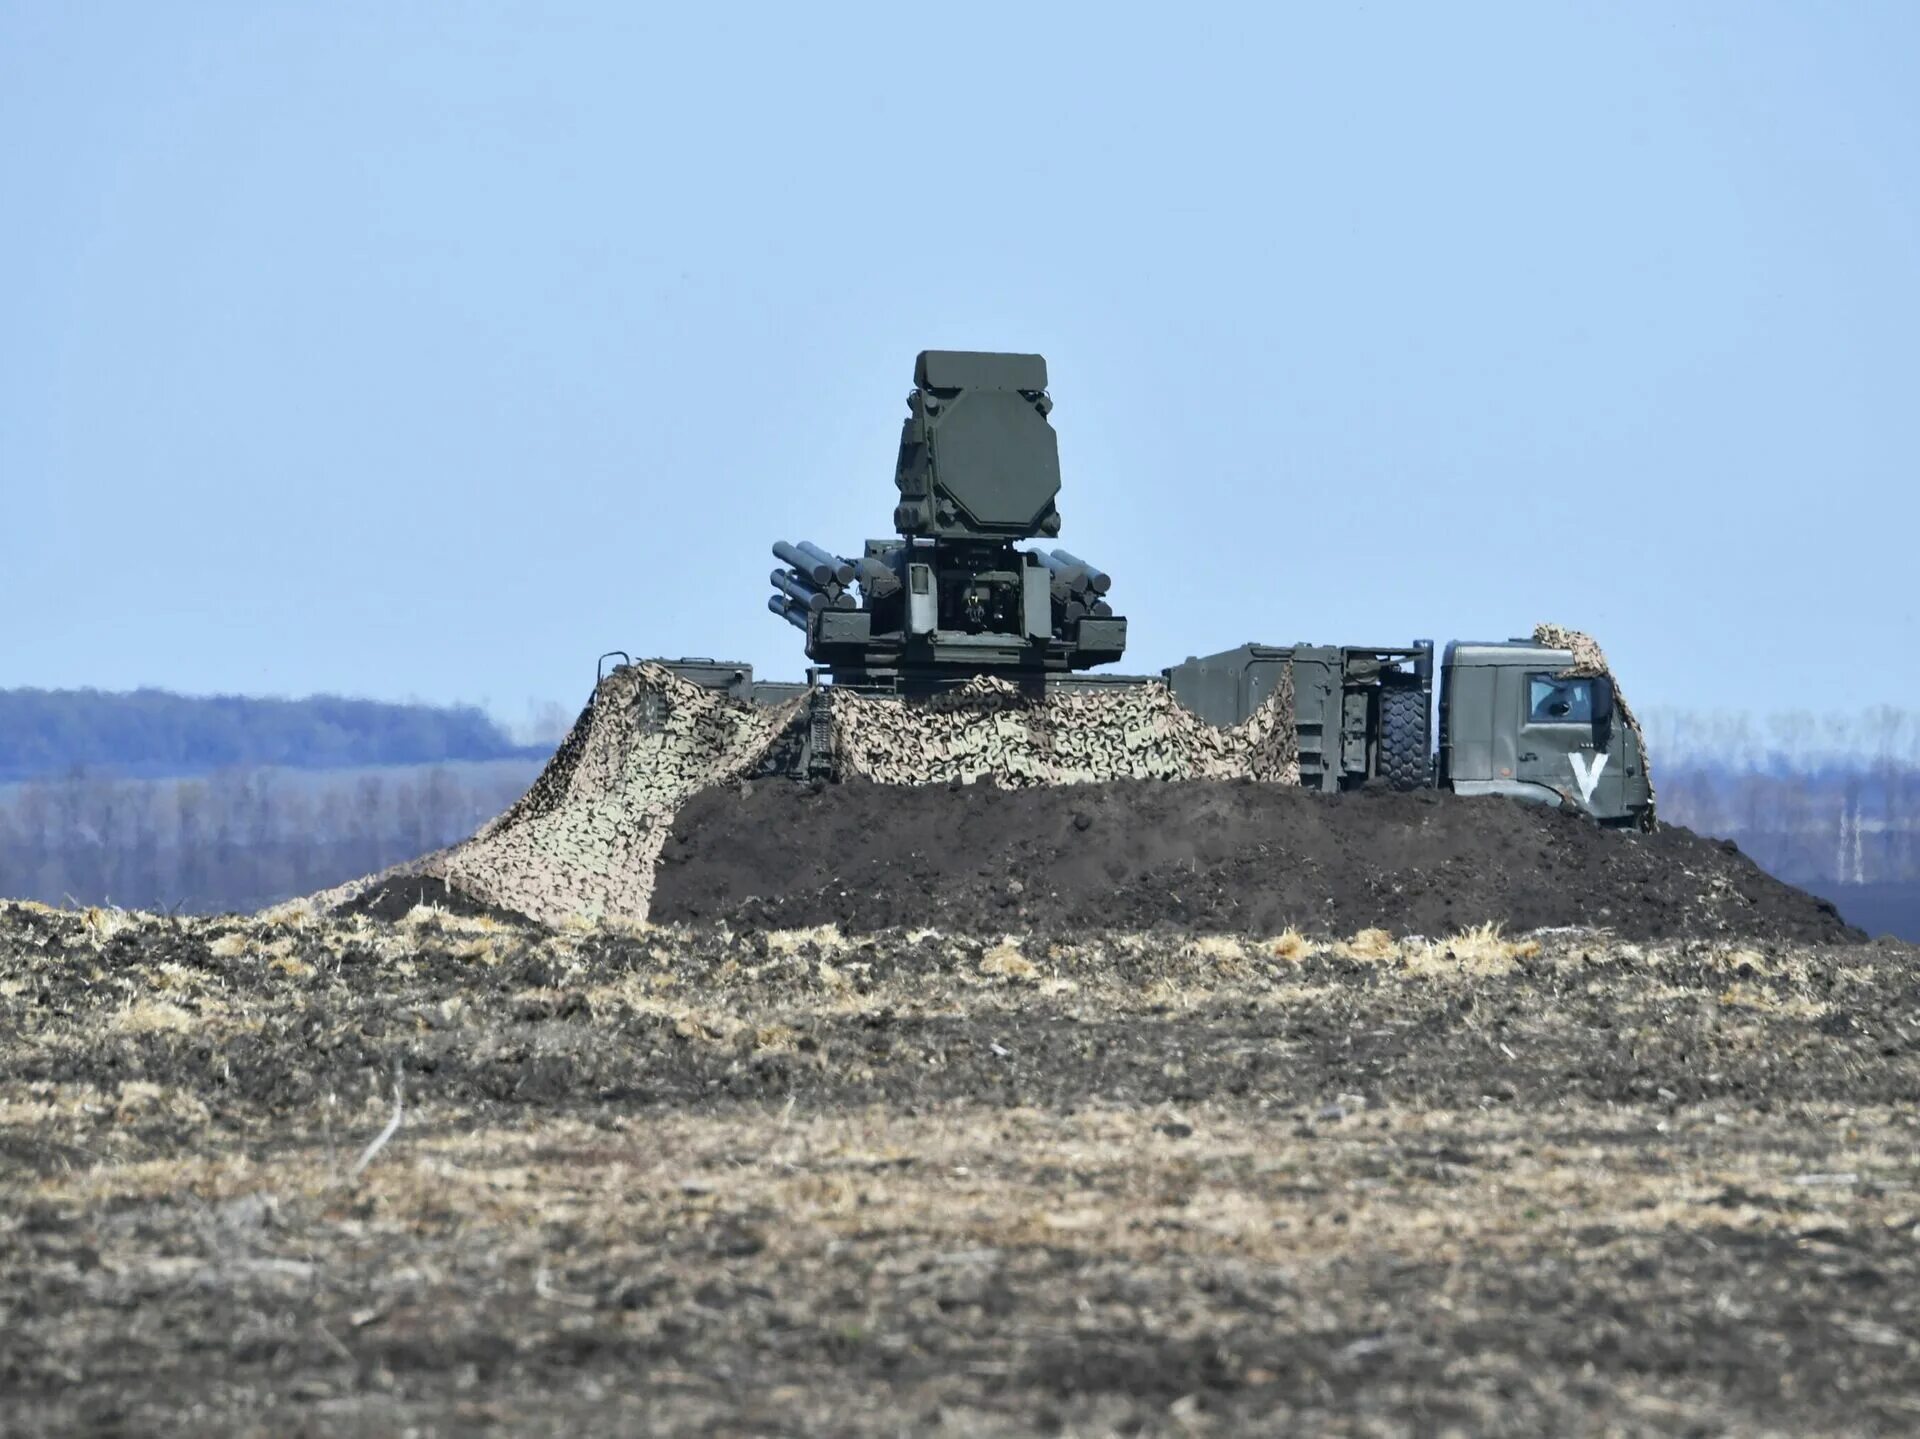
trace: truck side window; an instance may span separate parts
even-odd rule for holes
[[[1591,724],[1594,716],[1591,680],[1579,678],[1559,678],[1549,674],[1537,673],[1529,675],[1529,723]]]

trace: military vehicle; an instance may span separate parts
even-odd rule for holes
[[[1122,657],[1127,619],[1115,612],[1110,575],[1052,542],[1063,528],[1057,501],[1061,476],[1045,360],[1034,354],[927,351],[918,356],[895,471],[894,534],[844,552],[805,540],[776,542],[768,609],[802,632],[810,665],[806,684],[755,681],[750,666],[709,660],[662,661],[684,678],[763,704],[828,684],[874,695],[925,696],[988,674],[1038,693],[1163,681],[1183,707],[1217,727],[1240,723],[1256,712],[1291,666],[1301,784],[1327,792],[1380,784],[1400,790],[1436,785],[1463,794],[1497,794],[1572,808],[1606,825],[1643,825],[1651,820],[1652,794],[1639,735],[1617,704],[1609,675],[1579,671],[1573,650],[1522,640],[1447,643],[1436,672],[1434,643],[1425,639],[1403,646],[1245,645],[1174,665],[1154,677],[1090,672]],[[782,760],[796,772],[831,773],[831,758],[801,745]]]
[[[984,672],[1032,683],[1117,660],[1125,649],[1126,625],[1105,597],[1112,583],[1106,573],[1060,549],[1020,549],[1015,542],[1057,536],[1060,469],[1044,360],[1040,356],[929,351],[919,355],[894,477],[900,497],[892,515],[897,537],[866,540],[857,560],[840,558],[808,541],[774,544],[773,555],[791,568],[770,575],[776,592],[767,605],[805,633],[807,656],[833,680],[868,692],[925,693]],[[858,581],[862,598],[855,606],[843,586]]]

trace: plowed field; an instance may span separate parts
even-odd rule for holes
[[[1912,948],[1711,938],[1635,944],[1590,933],[1407,941],[1101,934],[1008,940],[912,932],[548,931],[477,918],[183,921],[0,905],[0,1432],[341,1434],[946,1433],[1905,1433],[1920,1425],[1920,960]]]

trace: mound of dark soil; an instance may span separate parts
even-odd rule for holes
[[[779,781],[718,788],[695,797],[679,814],[660,861],[651,917],[657,922],[713,920],[782,928],[833,922],[851,931],[918,925],[965,930],[1165,929],[1270,934],[1291,926],[1322,935],[1378,927],[1396,934],[1438,935],[1490,921],[1514,931],[1565,925],[1603,926],[1629,938],[1729,936],[1826,942],[1861,940],[1830,903],[1773,879],[1731,845],[1670,826],[1652,834],[1603,830],[1578,816],[1504,799],[1371,791],[1326,796],[1290,787],[1244,782],[1126,782],[1053,788],[805,786]]]

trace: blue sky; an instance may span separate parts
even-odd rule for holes
[[[723,7],[8,3],[0,12],[0,519],[0,683],[475,700],[516,721],[536,702],[583,700],[600,650],[724,655],[797,676],[799,637],[762,607],[776,536],[849,548],[889,527],[892,455],[917,349],[1039,349],[1050,361],[1064,471],[1062,542],[1112,572],[1137,671],[1245,640],[1370,643],[1515,634],[1548,617],[1595,631],[1636,704],[1728,709],[1918,707],[1920,317],[1920,6],[1723,4],[1298,7]]]

